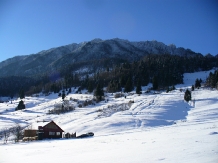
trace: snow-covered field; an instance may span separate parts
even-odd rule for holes
[[[57,94],[52,94],[48,96],[30,97],[25,98],[26,109],[22,111],[13,111],[20,100],[16,100],[11,103],[0,103],[0,130],[18,123],[23,126],[32,126],[37,125],[37,121],[48,120],[53,120],[66,132],[81,134],[91,131],[95,133],[95,137],[80,139],[69,139],[49,140],[13,143],[3,144],[3,138],[0,142],[0,162],[5,163],[22,162],[60,162],[64,163],[72,162],[79,163],[92,162],[107,163],[105,162],[122,163],[167,162],[185,162],[191,163],[195,162],[210,163],[214,163],[218,162],[218,91],[202,88],[192,92],[192,98],[195,102],[184,102],[184,90],[194,84],[196,78],[206,79],[210,71],[206,72],[190,73],[184,75],[184,84],[176,86],[176,90],[167,93],[163,92],[157,93],[144,93],[139,96],[135,94],[127,96],[126,100],[124,97],[115,99],[113,94],[107,95],[108,102],[103,102],[85,107],[77,108],[73,111],[68,113],[57,115],[48,115],[48,110],[53,109],[54,104],[61,102],[62,99],[57,97]],[[91,94],[76,94],[72,93],[66,97],[83,100],[92,98]],[[125,110],[121,111],[119,106],[130,101],[135,101],[129,109],[127,105],[125,105]],[[147,86],[142,88],[146,90]]]

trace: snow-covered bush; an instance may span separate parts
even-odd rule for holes
[[[54,109],[50,110],[49,110],[48,114],[59,114],[64,113],[75,110],[75,105],[68,100],[64,100],[62,103],[58,103],[54,105]]]
[[[121,111],[129,110],[131,106],[131,105],[128,104],[130,103],[124,103],[120,104],[109,105],[105,108],[101,109],[98,109],[97,112],[101,113],[97,116],[100,117],[106,117],[110,116],[115,113]]]
[[[116,93],[114,96],[114,98],[117,98],[124,97],[124,94],[122,93]]]

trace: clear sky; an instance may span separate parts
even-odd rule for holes
[[[164,43],[168,45],[172,43],[179,47],[189,48],[194,51],[204,54],[210,53],[214,55],[218,54],[218,0],[0,0],[0,61],[19,55],[24,55],[33,54],[43,50],[73,43],[79,43],[85,41],[89,41],[95,38],[107,39],[116,38],[126,39],[130,41],[137,41],[156,40]]]

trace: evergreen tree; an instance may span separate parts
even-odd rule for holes
[[[124,76],[121,76],[120,78],[120,82],[119,80],[121,87],[123,87],[125,86],[125,81]]]
[[[193,84],[191,88],[192,90],[193,92],[194,90],[194,86]]]
[[[142,93],[141,90],[142,92],[141,86],[141,82],[139,80],[137,83],[136,92],[137,94],[141,94]]]
[[[201,83],[199,79],[197,78],[195,81],[195,88],[198,88],[198,90],[200,86],[201,88]]]
[[[184,100],[188,102],[189,101],[191,100],[191,91],[190,91],[187,89],[184,96]]]
[[[199,82],[202,83],[202,79],[200,77]]]
[[[71,86],[68,91],[68,93],[71,93],[72,92],[71,88]]]
[[[217,88],[218,80],[218,71],[217,69],[214,73],[210,72],[208,79],[207,77],[206,83],[207,85],[213,88]]]
[[[62,100],[64,100],[65,96],[66,98],[65,92],[63,89],[62,94]]]
[[[88,87],[88,91],[89,93],[93,92],[93,85],[91,81],[89,81]]]
[[[158,80],[156,76],[154,76],[152,82],[154,91],[155,90],[159,89],[158,88]]]
[[[21,89],[19,93],[19,95],[20,99],[21,99],[25,98],[25,94],[23,89]]]
[[[167,94],[170,90],[169,86],[168,85],[166,92]]]
[[[120,83],[117,81],[111,80],[113,81],[110,81],[107,87],[107,91],[111,93],[117,92],[121,91]]]
[[[15,110],[16,112],[16,110],[20,110],[25,109],[25,105],[23,101],[21,100]]]
[[[94,96],[98,99],[96,100],[101,101],[102,100],[102,96],[104,96],[104,92],[100,85],[101,84],[98,84],[94,93]]]
[[[120,83],[117,81],[115,83],[115,91],[117,92],[122,91]]]
[[[143,70],[140,75],[141,77],[141,84],[145,86],[146,85],[148,85],[149,81],[149,76],[146,70]]]
[[[133,88],[132,82],[131,78],[129,78],[126,83],[124,90],[124,92],[131,92]]]

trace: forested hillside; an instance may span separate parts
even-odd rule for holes
[[[170,55],[164,54],[162,55],[146,55],[140,60],[131,62],[126,59],[108,58],[96,60],[72,63],[64,66],[49,73],[42,74],[29,77],[25,77],[21,74],[17,76],[0,77],[0,96],[5,96],[12,97],[19,94],[20,90],[24,90],[26,95],[34,94],[43,91],[44,93],[53,92],[58,92],[61,90],[67,90],[71,87],[79,87],[82,89],[87,89],[90,93],[95,89],[98,83],[102,87],[107,87],[107,92],[112,92],[121,91],[122,87],[127,93],[137,86],[146,85],[150,82],[153,83],[153,89],[157,90],[160,89],[165,89],[176,84],[183,83],[183,74],[186,72],[192,72],[209,70],[218,66],[218,58],[210,55],[202,56],[203,55],[186,56]],[[217,83],[217,72],[214,74],[210,74],[210,81],[208,78],[208,85],[215,87]]]

